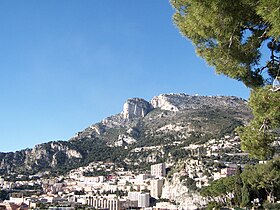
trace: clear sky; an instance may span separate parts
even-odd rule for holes
[[[128,98],[137,97],[143,98],[149,101],[154,96],[164,93],[181,93],[205,95],[229,95],[238,96],[246,99],[250,91],[241,83],[215,74],[213,69],[195,54],[195,50],[190,41],[182,37],[172,22],[173,10],[168,0],[27,0],[1,0],[0,5],[0,114],[0,151],[4,152],[30,148],[37,144],[53,140],[67,140],[77,132],[113,114],[121,112],[123,104]]]

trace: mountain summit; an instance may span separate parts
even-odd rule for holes
[[[240,98],[229,96],[202,96],[182,94],[162,94],[155,97],[149,102],[140,98],[133,98],[129,99],[124,103],[122,112],[106,118],[100,122],[92,125],[77,134],[68,141],[54,141],[38,145],[33,148],[9,153],[0,153],[0,170],[1,174],[5,174],[13,172],[18,173],[28,173],[33,174],[39,171],[49,171],[64,172],[77,167],[82,166],[94,161],[107,161],[116,162],[127,167],[134,161],[156,162],[158,158],[173,158],[166,156],[169,153],[148,152],[144,152],[139,153],[135,152],[140,148],[151,146],[155,147],[160,146],[177,145],[174,149],[185,150],[184,147],[195,142],[204,142],[214,137],[232,134],[235,128],[248,122],[251,117],[251,113],[247,106],[247,102]]]

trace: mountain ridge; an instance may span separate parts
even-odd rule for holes
[[[36,145],[35,148],[6,153],[0,153],[0,172],[3,174],[12,172],[19,173],[35,173],[42,170],[59,171],[66,171],[93,161],[100,160],[116,161],[125,164],[124,159],[136,155],[131,152],[134,148],[144,146],[153,146],[171,144],[175,141],[179,141],[185,144],[194,136],[200,141],[204,135],[217,135],[221,133],[232,132],[236,126],[246,124],[252,116],[247,104],[247,100],[232,96],[204,96],[181,94],[163,94],[153,97],[150,102],[140,98],[130,98],[124,103],[122,112],[108,117],[100,122],[91,125],[78,133],[67,141],[54,141]]]

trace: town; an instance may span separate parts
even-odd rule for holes
[[[240,145],[238,137],[226,136],[219,140],[213,139],[203,144],[192,144],[184,148],[191,154],[184,161],[160,163],[151,163],[156,160],[151,160],[150,170],[143,173],[127,170],[111,162],[93,162],[86,166],[71,170],[67,174],[52,178],[49,172],[41,172],[34,175],[17,175],[14,180],[3,178],[0,179],[0,184],[1,190],[9,193],[6,198],[0,205],[0,209],[107,209],[111,210],[130,209],[179,209],[183,206],[178,203],[178,197],[181,191],[185,193],[189,192],[193,199],[187,204],[189,209],[197,209],[197,205],[204,205],[208,202],[196,192],[202,187],[209,185],[209,182],[224,177],[230,176],[234,174],[238,165],[243,166],[242,162],[234,160],[225,162],[233,156],[246,157],[247,154],[241,152],[237,149]],[[135,148],[135,152],[143,150],[151,150],[151,147]],[[229,153],[229,151],[238,151],[235,153]]]

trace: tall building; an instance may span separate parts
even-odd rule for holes
[[[151,197],[156,198],[156,199],[160,198],[162,194],[162,190],[164,182],[164,180],[162,179],[153,179],[155,180],[151,180],[150,184],[151,188]]]
[[[150,199],[150,194],[148,193],[143,193],[136,191],[132,192],[128,192],[128,199],[131,201],[136,201],[138,202],[137,206],[140,207],[149,207],[150,203],[149,201]]]
[[[138,207],[149,207],[150,203],[150,194],[148,193],[144,193],[142,194],[143,193],[139,194],[138,201]]]
[[[151,175],[155,177],[165,177],[166,175],[166,168],[165,163],[158,163],[160,164],[151,165]]]

